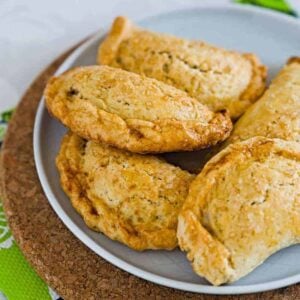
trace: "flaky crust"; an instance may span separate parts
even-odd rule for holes
[[[85,141],[73,133],[69,133],[64,137],[56,162],[60,175],[62,187],[71,200],[73,206],[84,219],[85,223],[92,229],[103,233],[112,239],[123,243],[136,250],[153,249],[166,249],[171,250],[177,246],[176,230],[178,213],[187,194],[189,185],[194,176],[153,156],[145,156],[122,151],[103,144]]]
[[[272,254],[281,249],[300,242],[300,143],[257,137],[243,142],[230,145],[209,161],[191,185],[188,196],[179,215],[178,228],[177,234],[180,248],[187,252],[188,259],[192,261],[193,268],[197,274],[204,277],[215,285],[232,282],[249,273]]]
[[[104,142],[119,148],[141,153],[157,152],[166,152],[198,149],[205,148],[225,139],[229,134],[232,128],[230,119],[226,112],[214,113],[197,101],[191,98],[185,93],[161,82],[119,69],[103,66],[92,66],[73,69],[57,77],[52,78],[48,83],[44,93],[47,107],[50,113],[58,119],[66,126],[81,137],[98,142]]]
[[[137,27],[124,17],[116,18],[108,35],[98,48],[98,63],[104,64],[145,75],[159,80],[183,90],[202,103],[210,107],[214,111],[229,109],[231,118],[237,118],[262,94],[265,88],[266,68],[254,54],[244,54],[215,47],[203,42],[185,40],[169,35],[154,33]]]
[[[289,60],[287,65],[282,69],[273,81],[269,88],[261,98],[247,110],[245,114],[241,117],[235,125],[231,137],[227,140],[226,144],[233,143],[237,141],[245,140],[251,137],[258,136],[262,136],[300,142],[300,58],[294,57]]]

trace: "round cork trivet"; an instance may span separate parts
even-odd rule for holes
[[[3,147],[1,177],[4,200],[4,209],[11,229],[17,243],[20,247],[26,258],[42,278],[65,299],[184,299],[217,299],[217,296],[212,296],[185,292],[157,285],[138,278],[112,265],[91,251],[66,228],[50,206],[43,192],[36,172],[33,155],[33,128],[36,111],[46,82],[70,52],[70,50],[52,63],[31,85],[21,100],[10,123]],[[241,296],[225,296],[221,299],[235,299],[245,297],[249,299],[300,299],[300,284],[269,292]]]

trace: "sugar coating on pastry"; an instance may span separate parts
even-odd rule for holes
[[[88,227],[96,231],[100,231],[110,238],[119,241],[136,250],[153,249],[166,249],[171,250],[177,246],[176,230],[178,213],[187,195],[189,185],[195,176],[162,160],[153,156],[146,156],[131,153],[116,149],[109,146],[84,140],[72,133],[68,133],[64,138],[56,162],[60,175],[62,187],[70,199],[73,206],[83,218]]]
[[[232,134],[228,140],[227,144],[257,136],[262,136],[300,142],[300,58],[291,58],[286,66],[281,70],[265,93],[256,103],[252,105],[238,121],[235,125]]]
[[[195,272],[199,275],[204,277],[214,285],[218,285],[235,281],[249,273],[275,252],[281,249],[300,242],[300,144],[295,142],[257,137],[241,142],[230,145],[208,162],[202,171],[191,184],[188,196],[179,215],[177,236],[180,248],[186,252]]]
[[[165,152],[201,149],[215,144],[227,138],[232,128],[232,124],[230,118],[226,112],[214,113],[196,100],[190,97],[184,92],[156,80],[133,73],[107,66],[91,66],[75,68],[57,77],[50,79],[44,93],[47,107],[49,112],[75,133],[84,138],[98,142],[104,142],[118,148],[140,153]]]
[[[232,118],[237,118],[261,95],[265,88],[266,68],[254,54],[242,54],[216,47],[200,41],[187,40],[168,35],[151,32],[138,27],[125,17],[117,17],[114,22],[110,31],[105,40],[100,44],[98,52],[98,63],[104,64],[145,75],[159,80],[185,91],[192,97],[216,111],[228,109]]]

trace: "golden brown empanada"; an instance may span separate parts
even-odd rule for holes
[[[266,69],[254,54],[244,54],[215,47],[200,41],[191,41],[164,34],[154,33],[137,27],[124,17],[116,18],[108,35],[99,47],[98,58],[98,63],[116,67],[148,76],[159,80],[185,91],[191,96],[215,111],[226,109],[230,111],[231,117],[237,118],[261,95],[265,88]]]
[[[262,136],[300,142],[300,58],[292,58],[276,77],[269,88],[261,98],[247,110],[245,114],[241,117],[235,125],[231,136],[225,144],[232,143],[243,140],[256,136]]]
[[[225,139],[229,134],[232,128],[232,123],[226,112],[214,113],[196,100],[190,97],[184,92],[154,79],[144,77],[137,74],[106,66],[91,66],[73,69],[57,77],[52,78],[48,83],[44,93],[47,107],[49,112],[75,133],[84,138],[98,142],[104,142],[119,148],[141,153],[154,152],[167,152],[199,149],[207,147]]]
[[[61,179],[61,184],[65,192],[69,196],[73,206],[83,218],[85,222],[91,229],[102,232],[110,238],[121,242],[136,250],[153,249],[174,249],[177,245],[176,233],[178,213],[187,195],[189,185],[194,176],[153,156],[145,156],[124,151],[105,145],[84,140],[72,133],[68,133],[63,139],[60,151],[56,161]]]
[[[192,263],[194,271],[215,285],[236,281],[250,272],[275,252],[281,249],[300,242],[300,144],[295,142],[258,137],[241,142],[233,144],[224,149],[208,162],[202,171],[196,178],[191,185],[188,196],[179,215],[177,236],[180,248],[187,252],[187,257]]]

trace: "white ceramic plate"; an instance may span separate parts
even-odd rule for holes
[[[58,174],[55,165],[55,157],[58,151],[61,139],[66,130],[60,123],[49,117],[42,99],[37,113],[34,131],[34,152],[38,174],[45,193],[51,205],[61,219],[74,235],[99,255],[108,261],[126,271],[155,283],[179,289],[195,292],[218,294],[234,294],[264,291],[289,285],[300,281],[300,245],[285,249],[274,255],[252,273],[233,284],[217,287],[211,286],[208,282],[194,274],[184,254],[177,250],[171,252],[163,251],[154,251],[136,252],[117,242],[112,241],[101,234],[89,230],[81,218],[75,211],[60,186]],[[140,25],[156,31],[169,33],[188,38],[199,39],[228,48],[256,53],[269,68],[270,79],[274,76],[290,55],[300,55],[300,22],[290,17],[270,11],[246,6],[209,6],[205,5],[189,10],[171,12],[166,14],[151,17],[141,21]],[[103,36],[99,34],[77,49],[61,66],[56,73],[60,73],[74,66],[95,64],[97,48]]]

